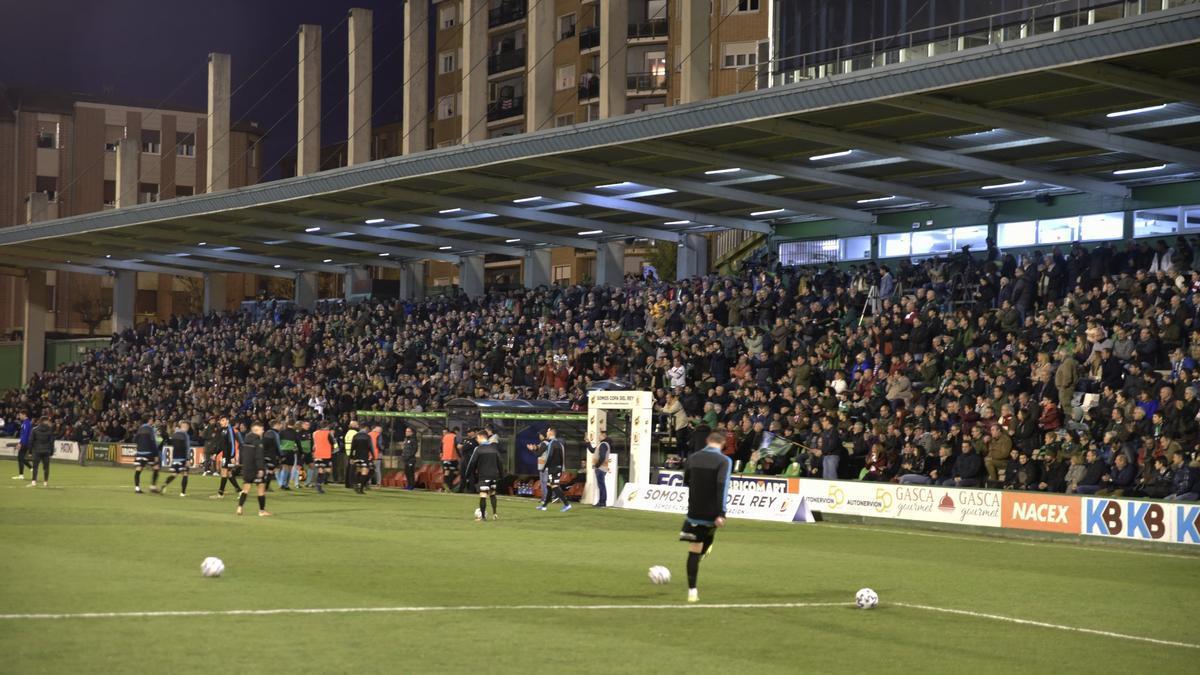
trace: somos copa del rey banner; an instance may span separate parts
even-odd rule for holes
[[[803,498],[794,494],[770,494],[744,491],[740,492],[731,490],[728,498],[727,517],[782,522],[814,522]],[[616,504],[620,508],[624,508],[686,515],[689,489],[683,486],[628,483],[624,487]]]

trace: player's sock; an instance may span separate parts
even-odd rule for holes
[[[187,491],[188,479],[188,475],[185,474],[181,480],[181,493],[185,494]]]
[[[241,490],[241,488],[235,477],[231,476],[228,479],[230,484],[236,492]]]
[[[141,471],[135,471],[134,481],[135,485],[135,487],[140,487],[140,485]]]
[[[164,484],[164,488],[173,482],[176,476],[174,475],[169,475],[165,481]]]
[[[153,485],[157,485],[158,480],[159,476],[159,470],[155,469],[152,474],[152,483]]]
[[[481,496],[479,499],[480,506],[479,504],[479,509],[482,516],[486,516],[487,506],[487,498]]]
[[[222,476],[220,482],[218,494],[223,496],[227,485],[229,480],[228,477]]]
[[[689,589],[693,589],[697,588],[697,580],[700,561],[702,556],[701,553],[693,552],[689,551],[687,563],[687,572]]]
[[[262,495],[258,496],[259,510],[264,512],[266,509],[266,496]]]
[[[701,555],[702,557],[707,555],[712,545],[714,540],[711,538],[709,538],[704,541],[702,548]]]
[[[248,493],[242,491],[239,495],[238,504],[239,508],[243,507],[247,497]]]
[[[497,505],[497,497],[495,493],[489,495],[493,514],[496,514],[498,512]]]

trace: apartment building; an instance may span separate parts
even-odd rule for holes
[[[0,227],[29,222],[28,195],[41,192],[47,198],[45,211],[38,219],[69,217],[127,205],[182,197],[203,192],[207,183],[205,153],[206,116],[203,110],[180,108],[160,109],[151,104],[68,92],[0,87]],[[93,311],[89,306],[106,295],[98,290],[112,285],[112,278],[53,271],[48,273],[48,298],[53,319],[46,330],[67,333],[87,333],[84,315]],[[186,304],[195,293],[190,280],[164,274],[139,273],[135,309],[140,318],[169,317],[173,312],[189,310]],[[229,187],[258,183],[262,169],[261,133],[254,123],[235,124],[230,133]],[[0,335],[22,324],[23,303],[19,277],[0,274]],[[136,191],[127,185],[118,196],[117,148],[125,140],[140,148],[136,158]],[[233,302],[254,295],[257,289],[255,275],[232,275],[227,288]]]

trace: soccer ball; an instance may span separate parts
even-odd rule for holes
[[[871,609],[877,606],[879,599],[878,594],[870,588],[862,588],[856,593],[855,600],[856,606],[860,609]]]
[[[482,514],[483,516],[481,509],[477,508],[476,508],[474,512],[474,516],[476,520],[482,519]]]
[[[663,566],[651,566],[648,571],[648,576],[651,582],[656,585],[660,585],[669,583],[671,579],[671,573],[669,569]]]
[[[201,572],[204,577],[218,577],[223,573],[225,566],[221,559],[214,557],[206,557],[201,564]]]

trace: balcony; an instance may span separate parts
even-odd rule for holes
[[[655,19],[642,22],[630,23],[628,26],[628,38],[632,40],[649,40],[666,39],[668,34],[668,19]]]
[[[600,29],[597,27],[583,28],[579,33],[579,47],[581,52],[593,49],[598,48],[600,43]]]
[[[488,58],[488,74],[491,75],[525,67],[526,61],[526,48],[520,48],[518,49],[492,54]]]
[[[592,77],[591,79],[579,85],[578,90],[578,99],[581,100],[593,99],[599,97],[600,93],[600,81],[599,77]]]
[[[500,6],[489,10],[488,21],[489,28],[494,28],[521,20],[525,18],[527,10],[524,0],[502,2]]]
[[[666,73],[647,73],[632,73],[627,75],[627,94],[643,95],[652,94],[664,94],[667,88],[668,76]]]
[[[489,104],[487,116],[488,122],[492,122],[519,116],[524,114],[524,97],[515,97],[513,98],[505,98]]]

